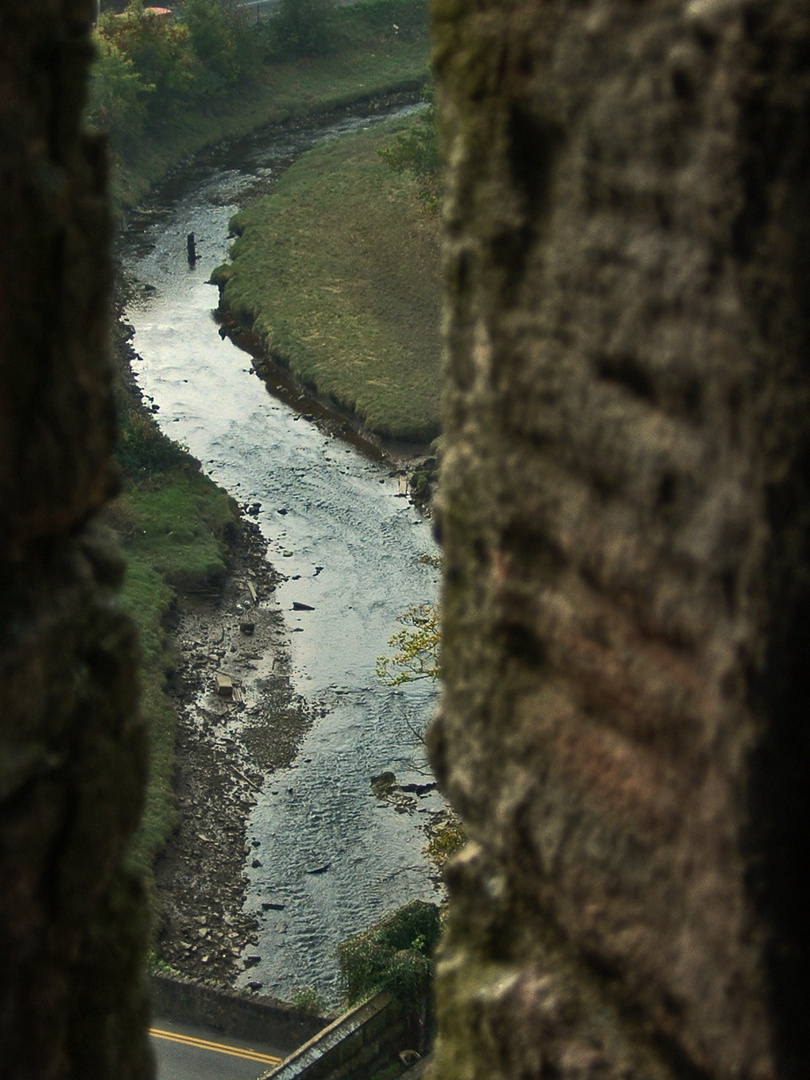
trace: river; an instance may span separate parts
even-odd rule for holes
[[[374,663],[399,625],[395,618],[411,604],[436,601],[436,572],[422,558],[435,550],[429,523],[402,496],[401,483],[375,455],[330,436],[305,418],[313,408],[304,401],[289,403],[272,396],[252,371],[250,358],[220,335],[213,314],[219,296],[208,280],[213,268],[227,259],[229,217],[271,189],[291,160],[318,141],[373,122],[374,118],[348,116],[316,129],[274,130],[211,151],[162,187],[127,231],[121,255],[125,274],[135,286],[126,314],[134,329],[135,375],[163,430],[200,460],[206,472],[244,506],[260,504],[257,520],[268,544],[268,558],[288,578],[276,593],[290,633],[295,689],[311,705],[315,720],[293,765],[266,777],[246,833],[262,852],[259,868],[247,859],[248,907],[259,921],[259,943],[249,949],[241,986],[259,982],[265,992],[288,998],[297,987],[312,985],[335,1005],[341,989],[335,951],[338,942],[411,898],[436,899],[423,852],[427,814],[441,806],[436,793],[418,798],[415,811],[400,814],[370,794],[370,776],[391,769],[401,781],[426,781],[423,749],[410,730],[423,727],[434,705],[435,688],[426,682],[391,690],[376,679]],[[185,237],[192,231],[197,239],[198,262],[188,266]],[[293,610],[293,602],[308,604],[313,610]]]

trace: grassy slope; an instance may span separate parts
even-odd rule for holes
[[[341,10],[334,51],[324,56],[269,63],[255,84],[233,90],[227,97],[169,113],[117,170],[114,181],[116,202],[132,207],[181,160],[224,139],[241,136],[267,124],[280,123],[297,116],[326,112],[359,100],[420,86],[428,80],[430,49],[426,6],[412,0],[384,0],[367,6],[361,3]]]
[[[125,490],[106,511],[106,521],[119,537],[128,565],[120,600],[139,625],[142,653],[141,676],[141,708],[150,725],[150,772],[144,813],[130,853],[133,863],[148,875],[156,854],[163,848],[177,822],[172,788],[176,723],[174,708],[164,693],[165,681],[176,665],[172,645],[164,626],[179,591],[213,585],[226,573],[227,541],[239,524],[234,501],[200,472],[196,462],[166,439],[121,380],[118,387],[120,436],[118,456],[124,466]]]
[[[176,720],[173,707],[164,694],[165,679],[174,667],[174,653],[163,627],[178,590],[196,588],[220,580],[226,569],[226,539],[236,525],[236,508],[228,497],[187,462],[143,484],[130,485],[111,511],[127,554],[127,570],[121,599],[140,627],[143,658],[141,708],[150,721],[150,780],[140,829],[132,853],[134,861],[143,868],[150,866],[155,854],[162,849],[177,819],[172,790]]]
[[[232,248],[232,264],[217,271],[214,279],[223,284],[223,303],[233,319],[251,324],[269,352],[287,365],[299,379],[323,395],[356,412],[369,429],[382,435],[425,442],[439,434],[440,288],[439,222],[421,210],[412,181],[392,172],[377,154],[407,122],[401,120],[331,142],[304,155],[282,178],[275,193],[236,217],[233,226],[241,235]]]

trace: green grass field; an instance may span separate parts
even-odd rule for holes
[[[428,442],[439,433],[440,293],[439,221],[421,208],[412,179],[392,172],[377,153],[408,121],[398,120],[324,144],[303,156],[282,178],[275,193],[233,219],[232,227],[240,234],[232,249],[232,263],[215,271],[214,280],[221,285],[224,307],[235,323],[251,326],[271,355],[289,367],[296,377],[323,396],[356,413],[368,429],[383,436],[417,442]]]

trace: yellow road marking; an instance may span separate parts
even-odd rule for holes
[[[227,1046],[223,1044],[150,1027],[150,1035],[157,1038],[176,1042],[193,1047],[275,1066],[281,1062],[281,1058],[260,1053],[256,1051],[246,1050]]]

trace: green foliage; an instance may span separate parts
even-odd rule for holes
[[[203,92],[213,92],[226,86],[235,80],[238,73],[237,41],[234,31],[232,13],[220,0],[184,0],[182,7],[183,21],[188,30],[191,45],[202,67],[201,81],[204,82]]]
[[[235,0],[183,0],[181,11],[183,23],[188,28],[192,48],[199,63],[199,74],[195,88],[196,96],[208,96],[216,94],[243,81],[255,78],[260,70],[266,36],[265,23],[256,24],[252,19],[249,11]]]
[[[349,1006],[355,1004],[381,990],[385,990],[404,1003],[412,1006],[418,1003],[432,974],[431,954],[438,940],[440,931],[440,913],[437,905],[421,901],[412,901],[369,929],[342,942],[338,949],[338,959],[346,986]]]
[[[381,656],[377,658],[377,676],[388,685],[393,687],[424,678],[438,679],[440,675],[440,626],[438,609],[433,605],[422,604],[413,606],[397,617],[404,627],[389,639],[389,645],[396,650],[392,656]]]
[[[396,173],[409,172],[417,182],[420,201],[430,213],[438,213],[440,202],[440,160],[434,92],[430,90],[425,92],[426,108],[410,124],[404,131],[399,132],[391,143],[379,151],[381,157]]]
[[[148,721],[149,741],[149,774],[144,808],[138,830],[131,843],[129,857],[134,865],[150,879],[154,858],[164,847],[177,822],[177,812],[174,801],[173,786],[176,715],[163,690],[167,675],[174,665],[174,659],[163,625],[175,597],[174,591],[157,571],[143,559],[130,555],[121,596],[122,604],[138,625],[142,651],[140,708]]]
[[[380,988],[389,992],[392,996],[406,1005],[415,1006],[419,1004],[431,979],[433,967],[431,959],[416,948],[398,950],[390,960],[386,974]]]
[[[149,875],[153,861],[168,840],[177,818],[172,787],[176,720],[174,707],[163,692],[167,677],[174,668],[175,658],[163,626],[180,588],[193,589],[219,579],[225,571],[225,540],[235,525],[235,508],[229,497],[195,469],[186,454],[183,462],[174,468],[126,485],[124,493],[106,510],[106,520],[123,544],[127,565],[121,601],[139,627],[142,651],[141,682],[141,709],[149,725],[150,768],[144,813],[130,853],[133,863]]]
[[[291,995],[290,1002],[293,1008],[300,1012],[318,1016],[324,1016],[328,1010],[326,999],[311,984],[295,989]]]
[[[464,846],[466,842],[466,835],[463,824],[453,810],[446,810],[429,824],[427,831],[429,839],[424,849],[424,853],[430,860],[439,872],[443,871],[447,864]]]
[[[256,19],[255,11],[234,0],[190,0],[196,18],[186,19],[183,0],[176,0],[174,22],[187,34],[184,64],[188,75],[178,94],[168,89],[166,80],[150,81],[123,47],[129,39],[120,26],[136,9],[129,3],[118,21],[105,3],[96,38],[115,45],[119,55],[132,64],[122,74],[135,76],[135,102],[141,106],[133,111],[131,86],[115,86],[121,74],[115,72],[111,89],[103,85],[111,67],[99,53],[92,75],[92,98],[86,116],[91,126],[109,130],[115,156],[114,197],[119,205],[135,206],[152,186],[177,162],[222,139],[240,136],[268,123],[281,123],[295,116],[328,111],[354,101],[412,86],[426,77],[430,63],[426,0],[375,0],[338,6],[330,23],[328,53],[302,61],[301,56],[276,50],[271,18]],[[213,27],[207,27],[199,17],[210,9]],[[171,17],[143,14],[144,19],[158,18],[171,23]],[[224,43],[221,56],[216,42]]]
[[[278,55],[315,56],[328,52],[332,46],[334,37],[335,0],[277,0],[271,19],[271,35],[275,51]]]
[[[91,126],[110,130],[120,147],[125,148],[128,143],[137,141],[142,134],[147,114],[147,100],[156,88],[145,81],[132,59],[112,40],[97,31],[94,35],[96,58],[91,73],[88,112],[88,120]]]
[[[412,497],[417,502],[426,503],[431,499],[439,476],[439,457],[433,454],[416,463],[409,480],[409,486]]]
[[[87,120],[94,126],[110,130],[115,148],[123,154],[132,148],[143,134],[147,119],[165,124],[167,111],[224,93],[239,82],[257,75],[261,65],[262,43],[248,14],[235,0],[183,0],[179,19],[144,7],[143,0],[131,0],[121,14],[107,12],[100,17],[95,33],[96,59],[91,72],[91,94]]]
[[[189,29],[169,16],[162,15],[144,7],[142,0],[131,0],[121,15],[105,14],[98,20],[97,33],[113,43],[117,49],[131,61],[143,81],[155,89],[155,100],[149,104],[154,108],[164,108],[168,99],[184,97],[191,92],[199,72],[198,62],[191,45]]]
[[[119,437],[116,449],[116,458],[125,475],[133,480],[169,471],[188,461],[188,455],[179,445],[162,436],[151,418],[144,409],[125,409],[119,412]]]

